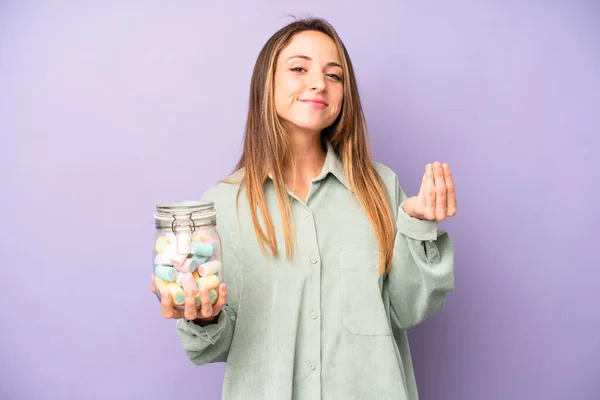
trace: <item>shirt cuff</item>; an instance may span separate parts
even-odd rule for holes
[[[217,318],[217,323],[208,325],[203,327],[196,324],[192,321],[184,319],[179,319],[176,325],[177,329],[182,333],[198,337],[209,343],[214,345],[227,325],[227,318],[223,309]]]
[[[437,233],[438,221],[436,220],[432,221],[415,218],[407,214],[402,207],[403,201],[398,208],[397,230],[406,236],[416,240],[427,241],[433,241],[437,239]]]

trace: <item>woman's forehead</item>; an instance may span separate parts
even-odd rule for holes
[[[339,62],[339,56],[336,44],[331,37],[321,32],[313,31],[306,31],[295,34],[290,42],[282,51],[280,55],[281,61],[286,62],[290,57],[301,56],[307,57],[311,59],[319,58],[322,59],[327,58],[326,62]]]

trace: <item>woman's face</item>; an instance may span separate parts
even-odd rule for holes
[[[343,97],[343,72],[336,45],[330,37],[323,33],[315,31],[304,31],[293,36],[291,41],[281,52],[276,62],[276,67],[274,79],[274,95],[276,112],[283,121],[287,128],[293,131],[319,132],[333,123],[340,113]]]

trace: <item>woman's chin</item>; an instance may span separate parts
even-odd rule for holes
[[[310,133],[319,133],[331,124],[319,123],[303,121],[291,121],[290,124],[293,130],[305,132]]]

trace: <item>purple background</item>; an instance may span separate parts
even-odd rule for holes
[[[310,14],[327,18],[337,28],[353,59],[372,138],[374,158],[394,168],[409,196],[416,193],[425,163],[439,160],[451,164],[459,197],[459,215],[440,225],[451,232],[456,253],[456,286],[443,311],[409,332],[421,399],[600,399],[600,338],[598,237],[600,169],[593,158],[600,147],[600,7],[596,1],[547,2],[409,1],[280,1],[227,4],[203,1],[98,3],[93,5],[6,1],[0,4],[0,197],[2,209],[0,241],[2,287],[0,294],[0,399],[167,399],[191,395],[200,399],[220,399],[224,363],[199,367],[186,360],[172,322],[161,318],[158,302],[149,291],[154,206],[157,202],[198,197],[231,170],[240,153],[251,71],[258,52],[268,37],[295,15]]]

